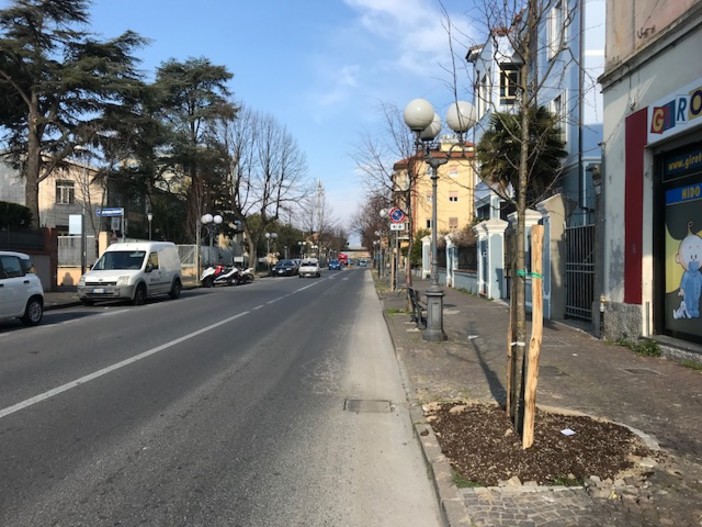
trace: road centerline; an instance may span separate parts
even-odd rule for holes
[[[74,380],[42,393],[18,403],[0,410],[0,419],[49,399],[55,396],[89,382],[146,358],[207,332],[229,323],[250,313],[251,312],[247,310],[195,331],[124,360],[97,371]]]

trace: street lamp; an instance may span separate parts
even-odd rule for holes
[[[299,255],[302,260],[303,257],[303,247],[307,248],[306,247],[306,242],[304,241],[299,241],[298,243],[299,251]]]
[[[440,144],[433,143],[442,129],[441,120],[431,104],[424,99],[413,99],[406,107],[404,111],[404,120],[409,129],[415,133],[417,151],[422,152],[426,163],[431,167],[432,193],[431,248],[431,283],[429,288],[426,292],[428,317],[427,326],[423,334],[424,339],[430,341],[439,341],[447,338],[443,328],[443,299],[444,293],[438,283],[437,226],[437,190],[438,168],[449,161],[454,144],[447,152],[440,152]],[[463,134],[475,124],[475,112],[471,103],[464,101],[458,101],[451,104],[446,114],[446,123],[457,135],[461,149],[465,148]]]
[[[209,236],[209,251],[208,258],[212,259],[213,239],[214,233],[218,226],[222,223],[223,219],[221,215],[217,214],[213,215],[208,213],[201,216],[201,223],[207,228]]]
[[[148,228],[148,232],[149,234],[148,239],[151,240],[152,238],[152,227],[153,213],[151,212],[147,212]]]
[[[268,266],[268,272],[270,275],[270,269],[271,265],[270,258],[270,239],[275,239],[278,237],[277,233],[272,233],[266,232],[265,235],[266,240],[267,244],[267,253],[266,257]]]

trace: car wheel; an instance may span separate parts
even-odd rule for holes
[[[180,295],[182,290],[182,285],[180,281],[181,280],[176,279],[173,284],[171,289],[169,293],[169,295],[171,299],[175,299],[179,298]]]
[[[134,297],[132,301],[133,305],[144,305],[146,298],[146,286],[143,284],[139,284],[136,289]]]
[[[44,305],[39,298],[30,298],[25,309],[21,319],[23,324],[26,326],[36,326],[41,320],[44,315]]]
[[[28,326],[33,326],[37,325],[41,322],[43,315],[43,306],[42,301],[38,298],[30,298],[26,306],[25,312],[21,319],[22,323]]]

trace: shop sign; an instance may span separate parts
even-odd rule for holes
[[[702,124],[702,119],[694,121],[702,116],[702,78],[679,89],[648,107],[648,144],[653,143],[680,133],[697,124]]]

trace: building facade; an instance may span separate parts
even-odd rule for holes
[[[473,162],[474,150],[472,144],[466,143],[462,149],[458,147],[453,136],[440,138],[438,148],[430,155],[445,158],[447,162],[437,168],[437,233],[444,235],[463,230],[474,222],[474,175]],[[415,234],[421,230],[432,230],[432,191],[431,168],[422,156],[414,156],[396,163],[393,168],[394,202],[411,217],[411,224]]]
[[[600,78],[604,99],[604,194],[602,288],[603,334],[610,339],[658,336],[664,341],[668,338],[684,343],[702,344],[702,321],[700,314],[702,283],[699,262],[702,257],[702,64],[694,59],[702,48],[702,2],[689,0],[661,3],[654,0],[607,0],[608,23],[605,72]]]
[[[538,29],[532,46],[528,73],[533,76],[531,84],[536,87],[536,103],[558,117],[567,155],[562,162],[562,171],[550,195],[530,212],[527,224],[533,223],[537,217],[547,228],[544,262],[549,264],[545,284],[554,288],[545,292],[546,315],[553,318],[573,317],[591,321],[595,294],[594,265],[595,231],[598,197],[598,179],[601,173],[601,155],[603,104],[597,81],[604,68],[605,0],[544,0],[539,4]],[[499,27],[492,30],[485,44],[472,48],[465,59],[473,65],[474,97],[478,120],[472,132],[476,145],[490,127],[493,115],[520,111],[521,54],[515,51],[507,29]],[[479,290],[488,296],[509,295],[508,274],[505,260],[504,233],[510,223],[516,222],[514,207],[508,206],[479,178],[476,182],[476,215],[484,222],[475,229],[480,238],[481,250],[479,257]]]

